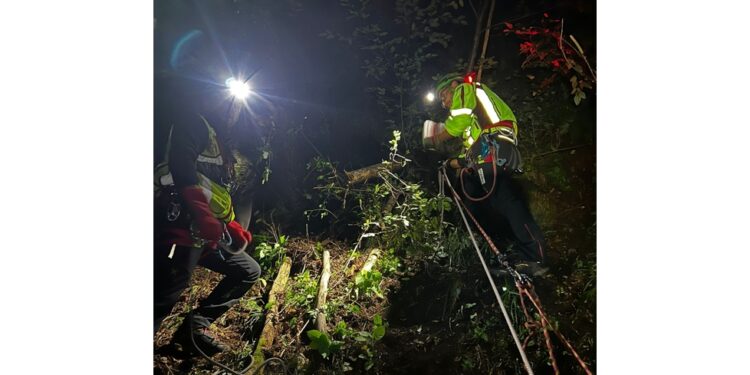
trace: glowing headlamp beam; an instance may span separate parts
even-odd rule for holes
[[[235,77],[229,77],[225,83],[231,95],[236,98],[240,99],[244,99],[248,97],[251,91],[250,84],[246,81],[241,81],[234,78]]]

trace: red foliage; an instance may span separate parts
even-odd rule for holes
[[[584,62],[572,46],[561,38],[562,20],[552,18],[545,12],[539,26],[525,26],[504,22],[505,28],[504,33],[514,35],[520,39],[519,53],[526,56],[521,68],[544,68],[552,70],[552,74],[543,81],[542,88],[548,86],[556,78],[571,78],[576,75],[576,81],[574,89],[580,85],[580,89],[584,89],[584,84],[590,88],[593,80],[582,68]]]

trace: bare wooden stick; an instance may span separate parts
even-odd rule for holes
[[[278,317],[278,302],[279,298],[285,290],[291,267],[291,259],[285,256],[269,294],[268,304],[270,308],[266,315],[266,320],[255,350],[253,356],[253,364],[247,374],[262,374],[262,372],[256,372],[264,360],[263,350],[272,347],[276,334],[274,327],[274,322]]]
[[[561,152],[572,150],[589,146],[592,146],[592,144],[583,144],[579,145],[561,148],[547,152],[546,152],[540,154],[530,156],[532,160],[538,158],[552,154],[556,153]]]
[[[596,75],[587,58],[584,53],[583,49],[573,35],[570,35],[571,40],[572,40],[577,48],[577,50],[582,59],[583,59],[592,75],[593,80],[596,81]]]
[[[316,322],[317,331],[318,330],[327,334],[327,328],[325,310],[329,279],[330,279],[331,273],[330,254],[329,250],[323,250],[323,268],[319,285],[316,306],[317,313]]]

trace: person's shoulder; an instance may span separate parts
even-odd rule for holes
[[[198,145],[200,148],[209,138],[209,131],[207,126],[199,114],[193,113],[184,113],[184,114],[175,119],[173,125],[172,136],[175,142],[182,144],[191,144]]]
[[[175,130],[185,133],[187,133],[195,136],[208,135],[208,126],[206,122],[200,114],[193,113],[183,115],[178,121],[175,122]]]

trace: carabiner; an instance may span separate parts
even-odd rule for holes
[[[167,210],[167,219],[169,222],[173,222],[177,220],[179,217],[181,213],[181,204],[173,201],[169,203],[169,207]]]

